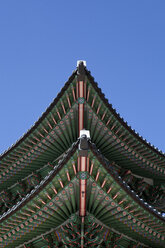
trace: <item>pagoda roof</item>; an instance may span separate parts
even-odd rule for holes
[[[165,238],[165,218],[162,213],[165,207],[164,196],[164,191],[158,187],[156,183],[165,184],[165,154],[159,151],[136,133],[120,116],[105,97],[83,62],[81,62],[68,80],[55,99],[31,129],[0,157],[0,247],[43,248],[47,245],[51,247],[79,247],[82,236],[84,247],[108,247],[111,243],[124,247],[163,247]],[[84,234],[80,234],[80,230],[87,230]]]
[[[162,247],[165,238],[164,234],[165,224],[165,218],[156,210],[143,200],[139,198],[137,194],[125,183],[114,169],[110,162],[98,151],[95,145],[88,139],[89,147],[88,155],[89,163],[89,182],[88,186],[89,190],[87,208],[88,214],[92,214],[97,219],[98,223],[102,223],[103,225],[111,228],[115,231],[139,242],[143,245],[152,245],[152,247]],[[0,217],[0,247],[13,247],[22,245],[28,241],[29,242],[36,237],[36,227],[38,234],[43,233],[47,233],[52,227],[59,228],[59,223],[63,225],[74,214],[78,211],[77,195],[76,190],[80,174],[74,170],[74,165],[77,163],[79,138],[67,152],[64,156],[46,177],[30,193],[7,212]],[[93,198],[96,191],[98,195],[97,199]],[[32,224],[33,226],[30,232],[30,238],[28,232]],[[102,187],[105,177],[107,182]],[[100,172],[100,176],[97,178],[98,171]],[[70,193],[74,198],[68,197]],[[69,179],[66,173],[69,172]],[[91,198],[89,199],[89,194]]]
[[[96,141],[96,137],[92,138],[92,140],[107,158],[111,157],[124,167],[127,163],[127,167],[140,176],[148,176],[157,179],[165,180],[165,155],[160,151],[145,140],[130,127],[109,103],[88,70],[84,67],[86,81],[87,93],[86,98],[88,115],[94,114],[91,117],[97,119],[96,123],[88,124],[88,130],[95,129],[99,124],[107,130],[107,134],[117,142],[120,147],[113,149],[107,141],[107,145],[106,149]],[[66,122],[63,119],[66,115],[70,117],[69,110],[72,110],[78,101],[76,94],[76,84],[78,72],[77,68],[73,73],[52,103],[51,104],[39,119],[28,131],[25,135],[18,140],[15,144],[0,156],[0,178],[8,178],[8,174],[12,174],[13,169],[23,170],[25,166],[24,163],[29,164],[28,155],[36,152],[34,148],[43,142],[42,141],[56,126],[60,127],[62,122]],[[72,130],[70,141],[67,141],[67,144],[62,144],[61,142],[65,143],[65,141],[59,141],[59,146],[56,143],[56,147],[39,149],[42,150],[48,150],[47,153],[48,153],[54,150],[56,154],[56,158],[61,155],[63,151],[68,149],[72,142],[76,141],[78,137],[78,132]],[[43,154],[43,159],[40,165],[43,166],[46,162],[50,162]],[[37,160],[34,158],[29,167],[34,165],[38,169]],[[63,145],[62,152],[59,147],[60,145],[61,146]],[[77,121],[75,117],[75,126],[77,126]],[[131,156],[131,162],[129,165],[130,158]],[[6,183],[2,185],[6,187]],[[16,179],[19,180],[20,176]],[[122,160],[120,154],[122,154]]]
[[[108,108],[113,114],[123,127],[127,129],[130,133],[132,135],[143,144],[150,149],[159,156],[165,159],[165,153],[162,151],[157,147],[156,147],[141,136],[140,135],[140,134],[136,132],[136,130],[131,127],[120,115],[116,110],[105,96],[105,95],[100,87],[98,87],[98,83],[95,80],[90,71],[85,68],[86,75],[93,87],[96,91],[100,97],[100,98],[105,104]],[[69,86],[73,81],[77,75],[78,69],[74,70],[72,74],[66,82],[65,84],[60,91],[57,96],[42,115],[26,133],[16,141],[13,145],[3,152],[0,156],[0,160],[1,160],[21,144],[40,124],[47,116],[60,99],[67,90]]]

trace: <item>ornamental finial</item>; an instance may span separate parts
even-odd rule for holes
[[[79,60],[78,62],[77,60],[77,66],[78,70],[77,75],[78,73],[78,81],[84,81],[85,75],[85,73],[86,61]]]

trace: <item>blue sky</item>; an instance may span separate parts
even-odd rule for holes
[[[0,1],[0,153],[17,141],[34,123],[41,115],[53,100],[75,68],[77,60],[82,59],[87,61],[87,66],[112,105],[130,125],[145,138],[160,149],[165,151],[165,25],[165,1],[138,0],[106,0],[102,1],[94,0],[86,1],[72,0],[68,1],[44,0],[30,0],[26,1],[18,0]]]

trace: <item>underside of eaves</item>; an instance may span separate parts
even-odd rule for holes
[[[36,123],[20,140],[0,157],[0,227],[0,247],[90,247],[165,247],[165,220],[164,216],[165,208],[165,196],[164,192],[165,186],[165,156],[149,144],[127,125],[107,101],[82,60],[67,82],[53,102],[42,116]]]
[[[98,151],[96,147],[90,140],[84,136],[78,140],[61,160],[57,163],[53,164],[52,169],[44,179],[25,197],[5,214],[0,219],[1,247],[99,247],[129,247],[163,247],[164,241],[164,237],[163,232],[165,228],[165,220],[147,204],[139,198],[121,178],[110,162]],[[86,170],[82,170],[85,164]]]

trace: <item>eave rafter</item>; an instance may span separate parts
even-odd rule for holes
[[[149,149],[148,152],[149,153],[151,153],[152,150],[154,156],[156,156],[155,159],[161,160],[162,160],[162,163],[165,167],[165,157],[164,153],[163,153],[159,150],[153,146],[145,140],[129,126],[128,126],[127,122],[124,121],[112,106],[105,97],[101,90],[98,86],[98,85],[95,81],[93,77],[91,76],[90,71],[86,70],[87,76],[88,79],[90,83],[99,96],[102,101],[103,101],[107,108],[113,115],[114,117],[122,127],[125,131],[128,131],[130,135],[138,141],[140,145],[143,145],[147,148],[145,149]],[[91,86],[89,89],[89,92],[91,92]],[[95,96],[96,98],[96,93]],[[89,100],[89,95],[88,98]],[[96,107],[97,109],[97,106]],[[144,147],[143,148],[144,150]],[[157,156],[157,159],[156,158]]]
[[[164,218],[163,218],[151,209],[132,192],[128,186],[124,184],[113,168],[98,151],[92,143],[89,143],[90,151],[88,151],[87,180],[87,197],[86,210],[105,225],[113,228],[128,236],[131,235],[136,240],[143,240],[144,244],[154,243],[155,242],[157,246],[152,247],[161,247],[161,243],[164,242],[165,229]],[[67,155],[40,184],[35,190],[10,211],[1,218],[1,242],[8,244],[7,247],[13,247],[13,243],[18,246],[22,237],[26,242],[26,236],[31,239],[38,233],[43,233],[51,228],[57,227],[68,219],[72,214],[77,212],[79,207],[79,178],[82,176],[81,171],[78,165],[78,154],[76,151],[78,144],[77,142]],[[14,241],[13,236],[16,237]]]
[[[91,132],[91,137],[92,141],[96,143],[97,147],[101,150],[104,155],[108,157],[109,153],[112,159],[113,157],[124,166],[124,163],[128,165],[130,162],[131,168],[134,166],[136,172],[140,173],[144,168],[148,174],[149,173],[151,177],[155,177],[156,178],[161,177],[163,180],[165,177],[165,159],[163,154],[158,154],[157,150],[149,149],[148,144],[141,139],[139,140],[137,134],[133,135],[132,129],[129,128],[124,122],[115,111],[105,98],[101,91],[97,86],[94,81],[91,83],[91,78],[89,74],[87,74],[87,93],[86,106],[87,118],[86,129],[89,129]],[[106,140],[106,143],[104,143],[102,137],[106,139],[107,135],[110,138]],[[102,135],[98,135],[99,131],[102,130]],[[112,138],[112,141],[108,140]],[[124,159],[123,154],[125,157]],[[117,142],[117,144],[114,143]]]
[[[24,176],[46,164],[48,162],[50,162],[66,151],[72,144],[77,138],[78,134],[77,125],[75,124],[77,108],[77,103],[72,101],[72,106],[70,103],[71,100],[69,100],[69,104],[65,110],[63,114],[59,115],[56,107],[49,112],[45,118],[36,129],[35,131],[30,134],[22,143],[23,149],[25,151],[20,154],[16,161],[10,160],[4,167],[4,160],[8,159],[9,155],[7,153],[4,159],[2,155],[1,166],[2,170],[0,176],[1,182],[4,183],[0,185],[0,187],[6,187],[6,185],[10,186],[9,181],[12,184]],[[49,116],[53,119],[53,112],[57,111],[56,116],[56,122],[50,124],[49,118],[47,116]],[[68,92],[72,93],[74,89],[72,85],[68,88]],[[15,148],[17,150],[22,149],[21,145]],[[59,104],[65,105],[61,101]],[[8,180],[12,178],[12,180]]]
[[[54,101],[38,121],[16,144],[0,157],[0,210],[3,214],[0,218],[0,247],[29,247],[75,247],[135,247],[164,247],[165,239],[165,217],[152,206],[165,208],[163,187],[157,200],[150,201],[151,205],[147,203],[148,197],[152,192],[153,194],[161,188],[153,186],[153,182],[161,180],[162,186],[165,181],[165,155],[157,150],[149,144],[125,123],[108,102],[86,68],[84,62],[80,62],[77,69],[72,75]],[[142,182],[145,176],[148,183]]]
[[[91,133],[96,129],[95,135],[91,138],[95,142],[98,148],[102,150],[103,154],[107,156],[110,154],[124,166],[129,162],[133,166],[135,167],[135,171],[140,174],[143,169],[151,175],[151,177],[159,178],[161,177],[163,181],[165,177],[165,156],[151,146],[130,128],[116,112],[108,102],[90,74],[91,73],[82,67],[81,72],[78,72],[79,69],[74,72],[51,105],[36,123],[18,142],[0,157],[0,179],[4,180],[8,180],[13,174],[18,176],[17,180],[21,175],[20,171],[27,170],[27,174],[29,173],[29,169],[42,166],[56,154],[57,157],[73,143],[78,138],[77,123],[77,118],[75,115],[73,120],[70,120],[69,110],[75,112],[73,109],[73,104],[79,103],[80,100],[86,101],[84,107],[89,111],[88,116],[84,115],[84,118],[88,117],[84,122],[84,127],[88,126]],[[120,147],[121,153],[117,150],[115,146],[113,151],[113,146],[102,147],[97,140],[96,135],[99,123],[102,123],[109,134],[109,138],[115,139]],[[83,95],[79,96],[79,90],[80,88],[76,82],[78,81],[83,82]],[[93,120],[90,124],[88,118],[92,114],[93,117],[99,117],[94,124]],[[54,132],[54,127],[57,127],[53,138],[50,132]],[[67,135],[64,135],[64,129],[67,129]],[[121,159],[120,156],[124,156],[125,153],[126,158]],[[66,117],[68,116],[68,120],[61,120]],[[2,184],[6,187],[5,183]],[[82,75],[82,69],[84,74]]]

